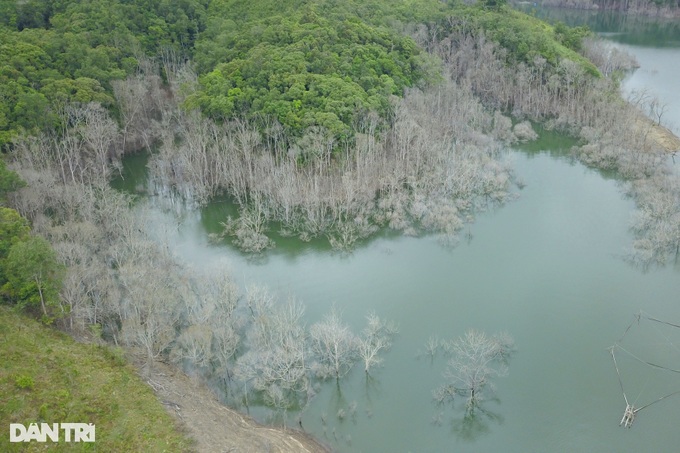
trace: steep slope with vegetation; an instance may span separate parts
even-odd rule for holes
[[[377,1],[354,4],[350,2],[280,2],[274,7],[265,1],[254,5],[240,1],[212,2],[209,10],[212,17],[222,18],[209,23],[196,46],[195,59],[199,72],[201,89],[189,99],[187,105],[200,107],[204,113],[215,118],[254,118],[268,115],[279,121],[290,135],[298,136],[311,126],[325,127],[339,140],[353,137],[352,126],[369,112],[376,112],[384,119],[392,114],[390,95],[402,96],[406,87],[425,87],[437,78],[437,69],[411,38],[402,34],[413,24],[424,23],[436,24],[443,31],[453,17],[470,30],[482,30],[508,50],[508,64],[530,60],[540,55],[553,65],[565,58],[575,60],[593,74],[598,74],[596,68],[575,52],[587,31],[562,26],[555,28],[510,9],[451,6],[429,1],[386,3]]]
[[[152,176],[201,203],[220,192],[227,192],[241,204],[241,218],[226,223],[225,233],[233,235],[240,246],[257,252],[271,244],[263,234],[273,220],[282,223],[284,232],[306,238],[325,234],[336,248],[345,248],[384,225],[412,233],[425,228],[453,237],[474,210],[506,200],[513,176],[497,159],[501,141],[513,140],[511,121],[496,109],[509,106],[474,98],[465,86],[448,82],[452,75],[442,71],[433,47],[450,32],[467,35],[486,33],[506,46],[506,66],[540,57],[547,62],[546,75],[556,71],[558,62],[568,59],[592,74],[598,72],[576,52],[580,33],[551,27],[499,5],[462,6],[422,0],[415,2],[257,2],[230,1],[203,3],[114,2],[107,7],[96,2],[44,4],[36,1],[29,16],[20,4],[6,18],[2,32],[7,36],[5,73],[13,79],[4,84],[2,131],[4,146],[33,171],[21,173],[33,189],[42,186],[49,192],[43,170],[65,183],[99,184],[115,170],[122,152],[142,146],[159,148],[151,163]],[[31,220],[39,212],[58,219],[50,205],[22,209]],[[42,135],[31,142],[19,138],[29,133]],[[432,96],[451,103],[424,104]],[[198,81],[187,63],[194,60]],[[458,142],[454,153],[448,151],[450,141]]]
[[[24,2],[1,0],[0,5],[0,147],[4,147],[15,137],[22,133],[34,133],[60,125],[58,113],[65,104],[96,102],[115,110],[111,81],[123,79],[137,71],[138,57],[172,51],[188,57],[198,35],[204,27],[206,2],[193,0],[179,1],[89,1],[83,2],[32,0]]]
[[[96,102],[117,111],[112,82],[134,74],[144,56],[195,61],[202,88],[186,103],[217,119],[273,116],[295,136],[314,125],[327,128],[339,138],[348,138],[353,121],[371,110],[386,116],[390,111],[390,95],[401,96],[404,88],[423,84],[434,76],[411,38],[401,35],[410,23],[440,23],[448,17],[459,17],[485,30],[520,60],[541,53],[551,64],[564,57],[582,61],[578,55],[561,46],[561,32],[510,10],[499,11],[462,6],[448,7],[442,3],[422,0],[414,2],[281,2],[205,1],[187,0],[180,2],[119,1],[107,2],[50,2],[35,0],[20,3],[4,0],[0,4],[0,34],[2,38],[0,48],[0,146],[4,146],[23,132],[33,133],[60,125],[59,111],[65,104]]]
[[[209,28],[201,40],[197,55],[198,68],[213,68],[199,79],[202,89],[187,101],[212,117],[219,118],[270,116],[277,119],[292,135],[300,135],[310,126],[321,126],[340,139],[347,139],[352,125],[361,116],[373,111],[385,116],[390,108],[390,96],[402,94],[405,87],[412,86],[423,77],[416,46],[412,40],[384,27],[372,27],[352,17],[339,22],[327,19],[309,7],[297,13],[273,16],[246,22],[229,30]]]
[[[127,364],[120,350],[100,346],[77,343],[67,335],[45,327],[0,305],[0,355],[3,359],[0,363],[0,423],[7,428],[10,423],[46,423],[67,422],[96,424],[96,450],[109,451],[156,451],[179,452],[192,450],[192,441],[180,433],[175,422],[158,401],[152,391],[138,376],[133,368]],[[42,444],[10,443],[5,431],[0,438],[0,450],[5,452],[22,451],[45,451]],[[50,451],[74,451],[87,444],[70,444],[62,442],[51,446]]]
[[[514,176],[502,153],[510,142],[535,138],[529,119],[572,133],[582,140],[574,152],[586,162],[642,180],[661,173],[661,157],[637,121],[639,112],[619,98],[617,73],[628,63],[588,40],[588,30],[549,25],[490,0],[472,6],[431,0],[309,1],[184,0],[179,2],[142,0],[27,2],[0,0],[0,146],[23,183],[3,166],[0,173],[1,198],[9,207],[1,210],[0,267],[3,300],[74,331],[97,331],[103,338],[141,352],[150,365],[159,357],[193,369],[223,389],[235,405],[263,404],[280,411],[305,409],[319,381],[340,378],[362,360],[366,372],[379,362],[395,331],[392,325],[371,314],[361,335],[352,333],[335,312],[308,328],[302,323],[304,307],[296,301],[281,302],[261,287],[239,292],[227,274],[197,275],[181,263],[149,231],[142,206],[132,212],[132,198],[109,187],[111,175],[120,170],[122,154],[141,148],[150,149],[149,174],[158,191],[178,193],[185,202],[206,203],[217,194],[226,194],[239,205],[238,217],[224,219],[224,234],[245,250],[258,253],[274,244],[267,234],[270,227],[303,240],[324,236],[334,248],[345,250],[384,227],[410,234],[435,231],[447,245],[456,242],[458,232],[477,212],[512,199]],[[639,244],[661,249],[650,257],[660,261],[678,247],[680,235]],[[652,220],[656,204],[640,201]],[[639,230],[653,232],[661,228],[648,221]],[[668,183],[670,200],[678,190]]]

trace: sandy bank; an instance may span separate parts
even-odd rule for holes
[[[635,126],[638,130],[638,133],[643,135],[645,138],[645,143],[647,143],[646,150],[661,150],[671,153],[680,152],[680,138],[667,128],[657,124],[648,118],[640,114]]]

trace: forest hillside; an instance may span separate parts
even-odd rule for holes
[[[364,330],[353,332],[336,309],[308,327],[303,305],[292,296],[283,301],[265,287],[239,286],[227,272],[201,273],[181,262],[151,230],[148,213],[136,197],[110,186],[127,153],[146,152],[149,191],[177,199],[192,210],[222,195],[234,204],[234,214],[223,219],[223,231],[211,239],[229,241],[255,258],[276,245],[273,233],[306,241],[316,238],[345,253],[379,231],[437,235],[445,246],[455,246],[464,227],[479,213],[514,200],[523,184],[506,158],[509,145],[536,139],[535,125],[574,136],[573,156],[588,165],[613,171],[632,181],[630,193],[638,208],[634,259],[645,265],[665,263],[680,250],[677,227],[679,183],[668,174],[664,149],[653,137],[654,123],[640,118],[658,112],[659,104],[645,95],[625,101],[619,93],[621,77],[636,64],[629,55],[600,41],[587,28],[551,25],[511,8],[504,0],[481,0],[471,4],[433,0],[249,0],[26,0],[0,0],[0,298],[4,304],[69,332],[87,334],[134,352],[150,369],[158,359],[194,372],[222,391],[227,402],[240,408],[254,402],[283,413],[304,410],[323,381],[342,379],[358,363],[368,375],[391,345],[398,328],[375,313],[366,313]],[[57,417],[61,412],[36,413],[30,389],[20,389],[15,411],[4,415],[12,420]],[[37,389],[40,378],[33,369],[10,369],[4,371],[7,390],[19,381]],[[29,344],[12,352],[18,358],[39,353]],[[71,400],[69,389],[59,400],[62,405]]]

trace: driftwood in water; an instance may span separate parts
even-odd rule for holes
[[[660,320],[652,317],[640,311],[627,328],[622,336],[614,345],[609,348],[616,371],[623,396],[626,406],[620,425],[630,429],[638,412],[658,402],[675,395],[680,394],[680,390],[665,395],[640,407],[636,408],[630,404],[625,391],[615,354],[615,349],[620,350],[639,362],[654,368],[676,373],[680,373],[680,369],[663,366],[659,364],[650,362],[639,357],[624,348],[621,343],[624,338],[635,323],[639,324],[642,319],[666,325],[675,328],[680,328],[680,325]]]
[[[633,424],[636,412],[637,412],[633,406],[629,405],[627,405],[622,419],[621,418],[620,426],[623,426],[627,428],[630,428]]]

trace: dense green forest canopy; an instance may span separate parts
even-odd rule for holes
[[[424,76],[417,46],[411,39],[403,36],[388,28],[371,26],[353,17],[336,23],[308,9],[291,16],[275,16],[251,22],[244,26],[216,30],[216,39],[202,38],[196,56],[200,72],[215,68],[200,78],[202,89],[190,101],[211,116],[228,118],[243,115],[263,114],[275,117],[295,135],[312,126],[322,126],[341,138],[349,134],[349,126],[358,114],[375,110],[385,117],[389,109],[390,95],[400,95],[405,87],[412,86]]]
[[[205,2],[190,0],[156,1],[144,0],[134,1],[118,0],[110,1],[92,0],[79,2],[71,1],[32,0],[24,2],[1,0],[0,5],[0,147],[22,132],[32,133],[41,129],[55,126],[56,116],[52,113],[65,103],[74,102],[83,103],[98,102],[111,107],[113,103],[110,81],[124,78],[136,70],[138,63],[137,58],[142,55],[158,55],[161,50],[171,48],[188,56],[205,21]]]
[[[163,54],[194,63],[200,82],[197,92],[187,100],[186,108],[198,108],[215,119],[275,117],[293,137],[313,126],[322,126],[338,139],[350,138],[352,123],[370,111],[388,119],[392,96],[401,96],[405,88],[436,81],[436,68],[408,34],[424,23],[430,31],[462,27],[475,33],[481,30],[508,50],[508,63],[529,62],[538,54],[554,65],[563,57],[578,61],[592,73],[597,71],[576,53],[585,30],[548,25],[497,2],[480,2],[473,6],[429,0],[373,1],[294,0],[278,1],[211,0],[124,0],[100,1],[0,0],[0,146],[4,147],[19,135],[57,126],[59,109],[68,103],[98,102],[117,112],[110,82],[136,73],[140,57],[156,58]]]
[[[466,8],[447,21],[448,28],[452,27],[466,29],[471,32],[483,29],[487,37],[501,45],[508,53],[508,64],[514,64],[522,62],[531,64],[536,57],[542,57],[554,66],[564,59],[569,59],[578,62],[590,73],[595,76],[599,75],[596,67],[579,54],[583,38],[592,34],[587,27],[569,27],[559,22],[554,25],[550,25],[524,13],[505,7],[500,11],[496,12],[478,8]],[[499,14],[503,15],[502,19]]]

